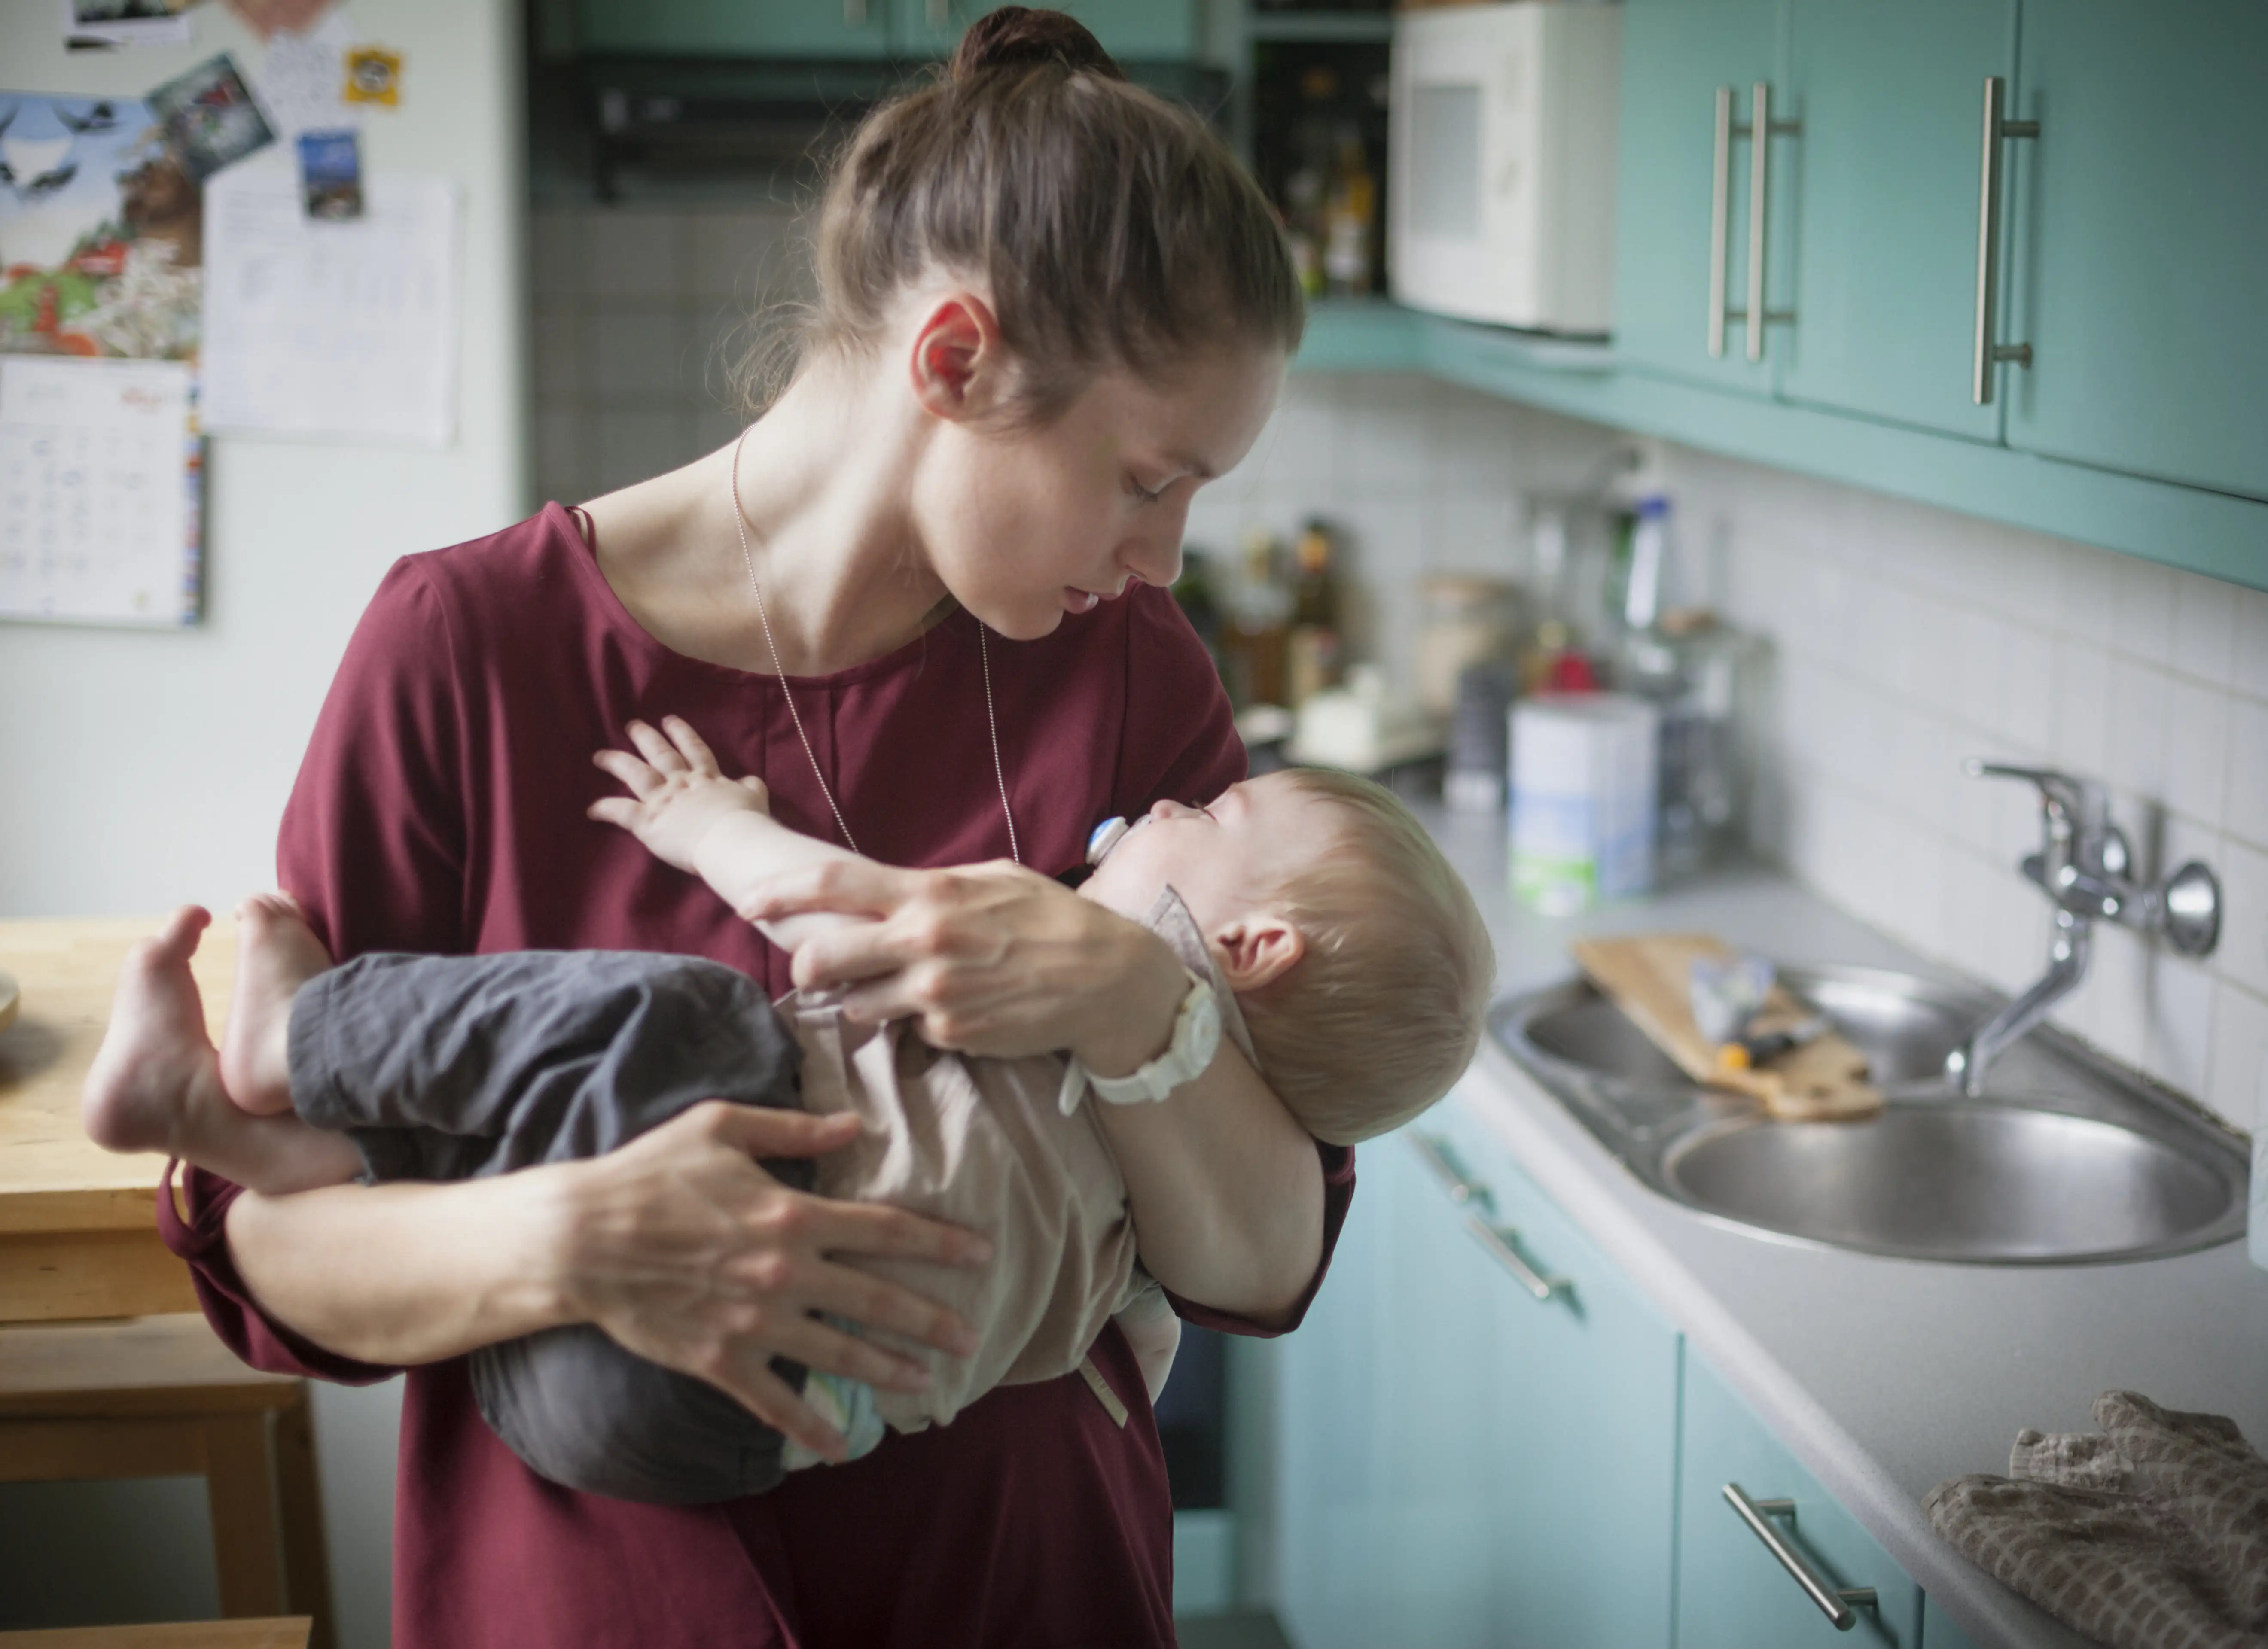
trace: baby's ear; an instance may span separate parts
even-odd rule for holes
[[[1259,989],[1285,975],[1305,955],[1305,938],[1288,919],[1273,914],[1256,914],[1240,917],[1220,926],[1210,937],[1210,943],[1231,990],[1239,992]]]

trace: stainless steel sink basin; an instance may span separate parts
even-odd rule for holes
[[[1771,1122],[1749,1102],[1697,1087],[1602,997],[1579,980],[1502,1003],[1491,1016],[1494,1037],[1646,1183],[1716,1218],[1779,1237],[1908,1258],[1977,1263],[2073,1263],[2149,1257],[2209,1246],[2237,1235],[2244,1226],[2248,1167],[2241,1138],[2052,1028],[2035,1031],[2004,1055],[1982,1100],[1959,1098],[1941,1077],[1945,1054],[1999,1004],[1986,992],[1874,969],[1783,969],[1782,978],[1867,1053],[1889,1102],[1881,1116],[1852,1124]]]

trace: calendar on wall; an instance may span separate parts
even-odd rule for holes
[[[201,607],[201,441],[196,428],[193,370],[185,361],[97,360],[0,355],[0,618],[172,627],[196,622]]]

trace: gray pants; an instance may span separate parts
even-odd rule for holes
[[[468,958],[370,953],[315,977],[295,996],[288,1035],[292,1100],[299,1116],[319,1128],[344,1132],[360,1150],[371,1180],[455,1181],[603,1154],[709,1098],[790,1109],[798,1107],[799,1047],[755,982],[730,968],[699,959],[642,953],[526,952]],[[470,1358],[479,1409],[499,1437],[536,1473],[570,1488],[643,1502],[687,1505],[760,1492],[780,1480],[783,1437],[715,1387],[634,1356],[592,1325],[571,1325],[485,1348]],[[784,1182],[808,1189],[811,1165],[799,1159],[763,1165]],[[800,1391],[805,1370],[782,1358],[771,1367]]]

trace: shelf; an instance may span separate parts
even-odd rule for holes
[[[1384,42],[1392,37],[1391,14],[1370,12],[1262,12],[1247,11],[1246,33],[1252,41],[1298,42]]]
[[[1362,372],[1409,371],[1577,418],[2100,546],[2171,566],[2268,591],[2268,503],[2053,460],[2008,448],[1775,401],[1731,394],[1616,364],[1609,345],[1580,345],[1423,314],[1382,300],[1328,300],[1313,305],[1296,370]]]

